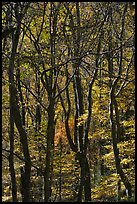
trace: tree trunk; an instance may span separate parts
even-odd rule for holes
[[[21,180],[21,184],[20,184],[21,186],[21,190],[20,188],[22,197],[22,202],[31,202],[30,195],[30,175],[28,173],[29,169],[26,168],[28,168],[26,165],[20,168]]]
[[[10,148],[9,163],[9,169],[11,177],[12,194],[12,200],[13,202],[17,202],[17,187],[15,174],[14,163],[14,155],[13,157],[14,149],[14,121],[12,112],[11,105],[12,101],[11,100],[11,96],[10,98],[10,131],[9,135],[10,143]]]
[[[47,134],[47,147],[46,162],[46,166],[44,172],[44,202],[50,202],[51,200],[51,195],[52,191],[51,187],[52,183],[53,161],[54,142],[55,130],[55,119],[54,121],[55,113],[55,99],[54,99],[56,91],[56,83],[54,80],[54,79],[56,75],[56,70],[54,69],[55,65],[55,46],[56,36],[57,18],[57,12],[54,16],[53,13],[55,12],[53,3],[51,1],[50,3],[50,52],[51,56],[50,58],[51,64],[51,68],[49,72],[49,76],[46,79],[46,83],[47,85],[45,87],[47,91],[48,95],[49,105],[47,111],[48,115]]]
[[[50,201],[51,193],[52,176],[52,167],[53,169],[52,165],[53,157],[54,143],[55,127],[55,123],[54,118],[55,114],[54,107],[54,102],[52,98],[52,102],[49,106],[48,111],[48,117],[47,134],[47,148],[46,161],[46,165],[44,173],[44,202],[48,202]]]
[[[21,24],[21,18],[20,20],[19,18],[17,27],[14,37],[13,35],[12,50],[9,65],[8,73],[9,79],[9,89],[11,101],[12,101],[11,104],[12,115],[16,126],[20,135],[20,140],[22,145],[24,158],[25,160],[25,173],[26,187],[25,185],[26,195],[27,195],[24,199],[25,202],[30,202],[30,183],[31,165],[31,161],[28,147],[27,136],[26,132],[22,124],[22,121],[20,113],[19,105],[18,103],[17,90],[15,86],[14,77],[14,65],[16,54],[18,44],[19,40]]]
[[[82,197],[83,189],[84,187],[84,201],[86,202],[91,201],[91,190],[90,175],[90,171],[88,161],[85,155],[81,153],[77,153],[76,158],[79,162],[81,170],[80,180],[80,184],[78,193],[78,197],[77,202],[82,202]]]
[[[114,90],[116,84],[114,83],[111,90],[110,95],[110,120],[111,134],[113,145],[114,154],[116,167],[117,172],[119,175],[121,179],[121,181],[124,183],[126,190],[127,188],[128,194],[129,199],[132,196],[131,185],[122,168],[120,163],[119,152],[117,145],[117,137],[119,129],[117,128],[119,127],[118,125],[116,129],[116,124],[114,120],[113,109],[114,111],[114,104],[116,103],[115,99]]]
[[[21,116],[20,113],[19,108],[17,104],[18,104],[18,101],[14,98],[17,98],[17,95],[15,87],[14,88],[13,90],[12,88],[12,95],[11,93],[13,100],[12,104],[13,112],[14,112],[13,115],[16,126],[20,135],[20,141],[22,145],[23,153],[25,161],[24,173],[23,175],[25,182],[24,188],[25,190],[25,194],[23,196],[23,201],[26,202],[30,202],[31,198],[30,200],[30,184],[31,168],[31,160],[28,147],[27,134],[22,124]]]
[[[122,23],[121,27],[122,27],[120,35],[120,40],[121,38],[120,44],[119,57],[118,76],[114,79],[113,83],[112,80],[111,80],[113,72],[113,64],[112,57],[114,56],[108,56],[108,67],[110,75],[109,74],[110,81],[110,85],[109,83],[110,89],[110,101],[109,105],[110,117],[110,123],[111,135],[113,144],[113,148],[115,160],[115,162],[117,173],[118,173],[128,192],[128,197],[130,198],[132,195],[131,189],[131,185],[122,168],[120,162],[119,154],[119,150],[117,145],[118,141],[120,138],[120,130],[119,117],[119,113],[116,98],[115,94],[115,90],[117,86],[117,84],[120,79],[122,73],[123,61],[123,51],[122,42],[124,33],[125,19],[125,14],[127,10],[127,4],[125,4],[125,7],[123,11],[122,22],[120,23]],[[109,42],[110,47],[110,51],[112,48],[112,37]],[[114,114],[114,109],[115,111],[115,117]],[[110,32],[111,34],[111,29]]]
[[[17,67],[18,65],[17,72],[17,77],[16,75],[17,79],[18,88],[20,103],[21,101],[21,113],[22,121],[22,125],[25,126],[25,116],[26,112],[25,109],[25,105],[23,97],[23,95],[20,82],[20,72],[19,65],[20,67],[19,60],[18,58]]]

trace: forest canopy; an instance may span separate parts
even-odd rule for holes
[[[2,202],[9,202],[118,202],[122,201],[135,202],[135,2],[2,2]]]

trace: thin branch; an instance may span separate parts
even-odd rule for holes
[[[130,63],[129,62],[128,66],[126,70],[126,74],[123,82],[117,92],[115,96],[118,97],[118,96],[123,88],[128,78],[128,72],[132,62],[134,54],[133,53]],[[131,81],[130,80],[130,82],[131,82]]]
[[[46,7],[48,3],[49,2],[44,2],[44,8],[43,13],[41,26],[40,31],[37,38],[37,42],[39,42],[39,39],[43,29],[43,27],[45,20],[45,15]]]
[[[38,97],[34,94],[22,80],[20,80],[23,85],[31,94],[32,96],[33,94],[34,98],[38,101],[36,102],[40,102],[39,103],[44,109],[45,110],[47,111],[47,109],[42,103]]]
[[[22,161],[29,163],[29,161],[24,158],[23,158],[17,154],[13,152],[12,153],[12,154]],[[43,175],[44,175],[43,171],[33,164],[31,162],[31,166],[35,168],[36,170],[37,168],[37,172],[38,171]],[[10,153],[10,150],[4,149],[2,147],[2,151],[4,151]],[[4,156],[4,155],[3,154],[3,156]],[[6,156],[5,155],[5,157],[6,157]],[[8,157],[7,158],[8,160]]]
[[[54,98],[56,99],[62,92],[66,90],[67,86],[68,87],[74,76],[76,71],[76,68],[72,75],[67,82],[64,88],[61,90],[60,91]]]

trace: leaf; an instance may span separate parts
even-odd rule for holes
[[[85,123],[85,121],[88,117],[88,111],[84,111],[86,112],[80,116],[79,116],[77,120],[78,120],[78,122],[77,126],[80,126]]]

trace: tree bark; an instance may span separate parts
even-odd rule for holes
[[[121,166],[120,161],[119,154],[119,150],[117,144],[118,142],[119,128],[118,120],[116,120],[116,123],[114,119],[114,115],[113,113],[114,107],[116,103],[115,95],[114,94],[114,90],[115,84],[113,84],[110,94],[110,119],[111,135],[113,144],[113,148],[115,159],[115,163],[117,171],[117,173],[118,173],[120,177],[122,182],[124,183],[125,187],[128,191],[128,197],[130,198],[132,196],[131,185]],[[117,112],[116,113],[117,115]]]
[[[52,165],[53,157],[54,143],[55,127],[55,123],[54,118],[55,114],[54,107],[54,101],[51,100],[51,104],[49,104],[48,113],[48,117],[47,134],[47,147],[46,162],[46,166],[44,172],[44,202],[49,202],[50,200],[51,194],[52,190],[51,192],[52,178],[52,167],[53,169]]]
[[[48,105],[47,111],[48,115],[47,134],[47,149],[46,160],[46,164],[44,172],[44,202],[50,202],[51,200],[52,186],[52,182],[53,162],[53,158],[54,146],[55,126],[55,96],[56,92],[57,82],[55,79],[57,76],[57,71],[55,68],[55,58],[56,46],[55,42],[56,42],[57,23],[58,13],[60,6],[60,1],[57,6],[57,8],[51,1],[50,4],[50,55],[51,53],[50,60],[51,68],[49,71],[49,76],[47,76],[44,85],[47,91],[48,95],[49,107]],[[43,79],[42,82],[43,83]]]
[[[121,166],[120,161],[119,154],[119,150],[117,145],[120,138],[120,128],[119,117],[119,113],[116,99],[115,92],[116,87],[122,73],[123,59],[123,51],[122,42],[124,33],[125,19],[125,14],[127,10],[127,4],[125,4],[125,7],[123,12],[121,29],[120,38],[120,47],[121,45],[119,52],[119,60],[118,75],[112,82],[111,78],[113,73],[113,66],[112,59],[109,58],[113,56],[109,56],[108,61],[108,65],[110,76],[109,74],[111,84],[109,84],[110,88],[110,101],[109,105],[110,119],[110,124],[111,134],[113,146],[114,155],[115,159],[116,170],[120,177],[122,182],[124,183],[125,187],[128,191],[128,196],[129,198],[132,196],[131,185]],[[112,45],[111,40],[112,42],[111,38],[109,44],[111,45],[110,49],[112,49]],[[115,116],[114,113],[114,109],[115,111]]]
[[[10,98],[10,131],[9,135],[10,143],[10,147],[9,162],[9,169],[11,178],[12,192],[12,200],[13,202],[17,202],[17,186],[15,173],[14,162],[14,155],[13,157],[14,149],[14,121],[12,112],[11,105],[12,101],[11,100],[11,96]]]
[[[17,90],[15,86],[14,77],[14,66],[16,54],[18,44],[19,40],[21,25],[21,20],[19,17],[15,34],[14,34],[12,42],[12,48],[11,55],[10,59],[8,72],[9,80],[10,100],[12,101],[11,104],[12,116],[14,120],[16,126],[20,135],[20,140],[22,145],[24,158],[25,158],[25,175],[26,183],[25,188],[26,192],[26,196],[24,199],[25,202],[30,202],[30,183],[31,165],[31,161],[28,147],[27,136],[26,132],[23,126],[22,125],[22,119],[20,113],[17,94]]]
[[[76,154],[76,158],[79,162],[81,170],[80,183],[79,187],[78,196],[77,202],[82,202],[82,198],[83,188],[84,190],[84,201],[91,201],[91,190],[90,175],[90,170],[89,166],[88,161],[85,155],[79,152]]]
[[[13,83],[15,82],[13,81],[9,81],[11,82],[10,89],[10,90],[12,101],[13,118],[20,136],[20,141],[22,145],[23,153],[25,160],[25,169],[24,167],[25,174],[24,172],[26,183],[24,187],[25,189],[25,195],[23,197],[23,201],[26,202],[30,202],[30,184],[31,166],[31,160],[29,152],[27,134],[22,124],[22,119],[20,114],[19,105],[18,107],[17,91]]]

